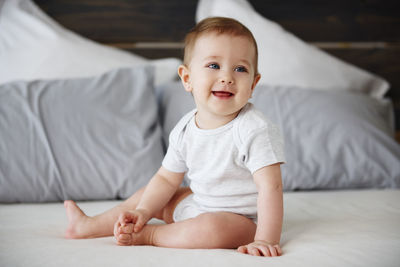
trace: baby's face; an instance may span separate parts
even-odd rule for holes
[[[198,112],[206,112],[216,115],[224,116],[228,115],[235,116],[248,101],[252,94],[254,87],[260,78],[255,72],[255,48],[252,42],[248,38],[241,36],[233,36],[226,34],[220,34],[210,33],[199,37],[196,42],[192,52],[192,57],[189,63],[188,70],[189,76],[186,90],[192,92],[197,108]]]

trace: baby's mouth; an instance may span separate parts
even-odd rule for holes
[[[212,94],[217,97],[224,98],[228,98],[234,95],[232,94],[234,93],[232,93],[225,91],[212,91]]]

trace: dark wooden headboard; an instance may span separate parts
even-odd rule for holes
[[[333,55],[355,65],[384,77],[391,83],[391,89],[386,95],[394,101],[396,116],[396,128],[400,131],[400,10],[396,0],[338,0],[334,1],[264,0],[249,0],[255,9],[265,17],[279,23],[286,29],[305,41],[315,45]],[[182,41],[187,31],[195,24],[194,20],[197,0],[34,0],[37,4],[59,23],[80,34],[98,42],[128,50],[140,55],[150,58],[159,58],[171,56],[182,57]]]

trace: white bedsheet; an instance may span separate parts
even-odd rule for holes
[[[357,191],[305,192],[285,193],[285,217],[281,244],[285,255],[275,258],[263,258],[239,254],[233,250],[199,250],[158,248],[149,246],[123,247],[115,245],[113,237],[85,240],[65,240],[63,236],[67,221],[62,203],[0,205],[0,266],[120,266],[290,266],[400,266],[400,190],[363,190]],[[87,214],[92,215],[114,206],[117,202],[109,201],[107,202],[83,202],[79,204]]]

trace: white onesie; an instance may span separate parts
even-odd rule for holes
[[[194,217],[205,212],[225,211],[240,214],[255,219],[257,214],[257,189],[252,174],[262,167],[285,161],[284,154],[283,140],[280,134],[278,127],[265,118],[263,114],[255,109],[252,104],[248,103],[243,108],[235,119],[227,124],[215,129],[207,130],[198,128],[195,121],[196,110],[193,110],[184,116],[170,133],[168,150],[162,163],[163,167],[172,172],[186,172],[190,181],[190,185],[193,195],[182,201],[176,208],[174,214],[174,220],[179,221]]]

